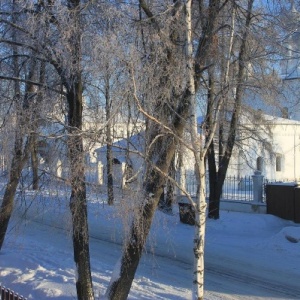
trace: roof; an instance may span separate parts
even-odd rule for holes
[[[130,151],[134,152],[138,151],[139,152],[143,152],[145,148],[145,143],[144,132],[142,132],[132,136],[128,139],[122,139],[113,143],[112,148],[113,152],[119,152],[121,153],[129,150]],[[98,155],[98,153],[103,153],[107,151],[107,147],[106,145],[104,146],[96,149],[95,151]]]

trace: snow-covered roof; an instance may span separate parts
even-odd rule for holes
[[[123,152],[127,150],[135,152],[137,151],[139,152],[143,152],[145,148],[145,142],[144,132],[139,133],[132,136],[128,139],[122,139],[113,143],[112,146],[112,150],[115,152]],[[106,145],[97,149],[94,151],[98,154],[103,153],[107,151],[107,147]]]

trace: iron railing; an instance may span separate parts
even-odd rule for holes
[[[223,200],[232,200],[249,201],[253,201],[253,185],[252,176],[246,176],[242,177],[236,176],[227,176],[224,182],[221,198]],[[186,186],[186,191],[193,196],[196,195],[197,188],[198,182],[193,174],[186,174],[185,178]],[[206,196],[209,197],[209,184],[208,177],[206,177]]]
[[[224,182],[221,198],[221,200],[228,200],[249,201],[253,201],[253,181],[252,176],[227,176]],[[198,183],[194,174],[192,173],[185,173],[185,183],[186,191],[192,196],[196,195]],[[263,180],[263,190],[262,201],[265,202],[266,197],[265,188],[267,183],[273,182],[277,182],[279,180],[273,180],[265,178]],[[209,187],[208,174],[206,177],[206,196],[209,197]],[[287,178],[286,179],[282,179],[278,182],[284,182],[294,181]]]
[[[27,300],[27,299],[20,295],[19,295],[13,291],[0,285],[0,300]]]

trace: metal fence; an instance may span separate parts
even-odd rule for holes
[[[19,295],[13,291],[0,285],[0,292],[1,290],[0,296],[0,300],[28,300],[22,296]]]
[[[223,200],[232,200],[249,201],[253,201],[253,185],[252,176],[246,176],[242,177],[236,176],[227,176],[224,182],[221,198]],[[186,174],[185,179],[187,192],[191,194],[192,196],[196,195],[197,188],[198,182],[193,174]],[[208,177],[206,177],[206,196],[209,197],[209,184]]]
[[[253,201],[253,176],[246,176],[242,177],[238,176],[227,176],[224,182],[221,198],[221,200],[228,200],[249,201]],[[194,174],[192,173],[186,173],[185,176],[185,184],[186,190],[190,195],[194,196],[196,195],[198,183]],[[292,182],[295,180],[286,178],[279,181],[265,178],[263,180],[263,190],[262,201],[265,202],[266,196],[266,188],[265,188],[268,183],[275,182]],[[206,177],[206,196],[209,197],[209,185],[208,174]]]

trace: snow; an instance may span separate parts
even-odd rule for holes
[[[300,225],[271,215],[222,211],[220,220],[207,220],[205,254],[205,300],[229,299],[300,299]],[[29,191],[17,200],[17,212],[13,215],[3,249],[0,253],[0,284],[8,287],[29,299],[50,299],[67,300],[76,299],[75,278],[70,221],[68,210],[68,194],[63,192],[57,193],[44,192],[42,198]],[[194,227],[180,223],[178,209],[175,205],[172,216],[157,211],[150,236],[128,299],[192,299],[193,261],[193,239]],[[118,266],[122,248],[122,235],[129,231],[130,219],[125,218],[130,207],[124,199],[112,208],[105,204],[104,196],[89,194],[89,219],[92,275],[96,299],[103,299],[107,287],[112,276],[118,276]]]

